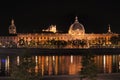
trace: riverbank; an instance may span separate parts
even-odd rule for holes
[[[43,77],[43,79],[41,80],[80,80],[79,75],[70,75],[72,76],[68,75],[63,75],[59,76],[47,76]],[[112,73],[110,74],[98,74],[97,80],[120,80],[120,73]],[[85,78],[81,80],[87,80]]]
[[[103,54],[101,55],[106,54],[119,54],[120,52],[120,48],[90,48],[76,49],[77,48],[73,49],[48,49],[44,48],[46,49],[40,48],[0,48],[0,55],[13,55],[11,54],[16,55],[21,55],[27,52],[28,53],[32,55],[72,55],[70,54],[75,55],[79,54],[77,55],[84,54],[88,54],[89,52],[95,54]]]
[[[46,76],[42,77],[42,80],[80,80],[79,75],[61,75],[57,76]],[[97,80],[120,80],[120,73],[112,73],[110,74],[98,74]],[[0,80],[13,80],[9,77],[0,77]],[[85,80],[87,79],[82,79]]]

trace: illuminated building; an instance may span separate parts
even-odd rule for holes
[[[32,47],[49,48],[56,48],[56,46],[55,45],[51,47],[52,43],[49,42],[52,41],[62,41],[62,42],[58,44],[57,42],[56,45],[65,44],[66,41],[67,43],[67,45],[63,47],[62,45],[62,48],[84,48],[82,47],[86,48],[93,47],[97,45],[104,47],[105,46],[109,46],[111,45],[110,38],[113,36],[118,36],[118,34],[112,32],[110,28],[110,24],[108,27],[108,32],[106,33],[99,34],[89,33],[85,33],[85,29],[83,25],[78,21],[78,17],[75,17],[75,21],[74,22],[70,27],[68,31],[68,33],[59,33],[56,28],[56,25],[52,25],[47,29],[45,29],[41,30],[45,32],[41,33],[17,33],[16,27],[14,23],[14,21],[12,18],[11,25],[9,27],[9,32],[10,36],[0,36],[0,46],[3,47]],[[72,44],[77,44],[78,41],[84,41],[86,44],[83,46],[78,46],[80,45],[76,46]],[[58,47],[61,48],[61,46]]]

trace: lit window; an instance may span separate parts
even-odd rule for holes
[[[36,38],[39,39],[39,37]]]
[[[46,37],[43,38],[46,39]]]
[[[41,38],[42,40],[42,37]]]

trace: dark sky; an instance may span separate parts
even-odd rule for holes
[[[67,32],[69,28],[69,27],[74,21],[75,16],[78,16],[79,22],[83,24],[85,28],[86,32],[91,33],[91,32],[98,33],[106,33],[107,31],[108,26],[106,25],[110,24],[113,32],[120,33],[119,27],[120,25],[120,7],[119,2],[115,2],[115,0],[87,0],[89,1],[83,0],[44,0],[45,1],[40,0],[36,1],[36,0],[29,1],[31,0],[19,0],[21,1],[15,0],[17,1],[7,0],[9,1],[0,2],[0,33],[4,33],[8,32],[8,28],[10,24],[12,17],[15,21],[15,24],[17,28],[17,32],[40,32],[43,28],[47,28],[48,26],[52,24],[56,24],[59,31]]]

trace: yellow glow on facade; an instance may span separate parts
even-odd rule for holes
[[[34,60],[36,64],[35,68],[34,68],[36,73],[40,73],[43,75],[41,76],[48,75],[62,75],[60,74],[64,75],[62,74],[67,75],[65,74],[69,75],[73,75],[78,74],[78,71],[81,71],[82,67],[81,60],[82,62],[82,56],[77,55],[61,56],[56,55],[54,56],[32,56],[32,60]],[[115,66],[117,71],[119,71],[120,69],[120,55],[115,56],[117,55],[112,56],[114,55],[96,55],[94,59],[96,64],[97,64],[99,71],[105,73],[113,73],[111,72],[115,69],[113,67]],[[5,71],[9,72],[11,68],[10,57],[8,56],[5,58],[0,58],[0,68],[1,68],[5,67]],[[17,64],[15,65],[19,65],[20,61],[19,59],[22,57],[17,56],[15,57]]]
[[[56,56],[55,60],[56,58],[55,63],[55,75],[59,74],[58,73],[58,56]]]
[[[119,56],[119,70],[120,68],[120,54]]]
[[[44,58],[46,57],[42,56],[42,61],[41,64],[42,62],[41,68],[42,66],[42,77],[44,74]]]
[[[73,56],[71,54],[71,63],[73,63]]]
[[[55,61],[55,56],[53,56],[53,61]]]
[[[35,72],[38,73],[38,56],[35,56],[35,61],[36,65],[35,68]]]
[[[103,63],[104,71],[106,71],[106,56],[104,54],[103,59]]]
[[[8,70],[9,72],[9,56],[6,56],[8,57],[4,60],[6,61],[5,64],[5,70],[7,71]]]
[[[21,57],[17,56],[17,65],[21,64],[20,63],[20,58]]]
[[[39,57],[35,56],[35,61],[37,65],[38,59],[38,58]]]

